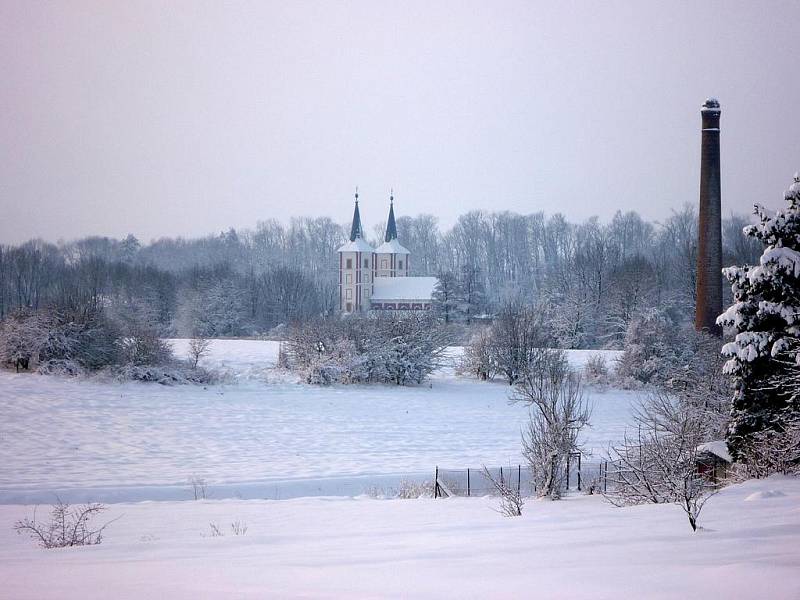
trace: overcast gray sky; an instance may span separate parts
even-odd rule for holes
[[[157,236],[198,235],[233,227],[251,227],[261,219],[323,214],[343,222],[350,217],[353,186],[360,186],[364,220],[371,225],[385,218],[387,191],[394,186],[398,214],[433,213],[446,226],[470,209],[563,212],[570,220],[634,209],[654,220],[687,202],[698,202],[700,103],[712,94],[722,101],[723,211],[749,212],[753,201],[776,206],[800,163],[799,2],[353,2],[139,2],[135,1],[47,2],[0,0],[0,242],[17,242],[37,235],[52,240],[93,234],[119,236],[132,232],[146,242]]]

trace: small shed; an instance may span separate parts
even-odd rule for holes
[[[733,460],[728,450],[726,442],[723,439],[702,444],[697,447],[697,470],[699,474],[708,478],[711,482],[716,483],[726,478]]]

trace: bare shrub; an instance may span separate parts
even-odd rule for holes
[[[423,497],[428,498],[434,495],[433,485],[431,481],[417,482],[402,480],[399,485],[397,492],[397,498],[402,499],[415,499]]]
[[[364,492],[369,498],[376,499],[385,499],[391,497],[393,494],[393,490],[379,486],[375,485],[371,485],[366,488]]]
[[[491,484],[500,497],[501,501],[500,507],[497,511],[506,516],[510,517],[517,516],[521,516],[524,502],[521,492],[518,488],[506,480],[494,477],[488,468],[484,466],[482,471],[483,475]]]
[[[491,328],[484,327],[478,330],[471,338],[469,344],[465,347],[463,356],[460,365],[460,370],[465,373],[469,373],[482,380],[490,380],[494,378],[497,373],[497,362],[492,343],[492,337]]]
[[[248,526],[246,522],[237,520],[230,523],[230,531],[233,536],[245,536],[248,530]],[[222,527],[217,522],[209,522],[209,535],[201,534],[201,537],[210,537],[214,538],[219,537],[224,537],[225,533]]]
[[[207,484],[206,480],[202,478],[198,478],[193,476],[189,480],[189,484],[191,487],[193,495],[195,500],[203,499],[207,499]]]
[[[36,508],[32,518],[26,518],[16,522],[14,528],[18,534],[25,534],[32,538],[42,547],[47,549],[100,544],[103,539],[103,532],[115,519],[106,523],[99,527],[93,528],[90,522],[95,516],[106,509],[104,505],[97,503],[90,503],[74,507],[69,504],[63,502],[59,499],[51,508],[50,519],[46,522],[38,521],[36,515]]]
[[[546,347],[552,346],[552,337],[545,323],[544,310],[538,307],[524,305],[517,301],[508,301],[500,309],[491,327],[491,339],[489,343],[492,361],[494,362],[496,371],[504,375],[509,384],[514,384],[526,375]]]
[[[752,434],[741,446],[741,463],[737,463],[737,479],[762,478],[776,473],[791,474],[800,474],[800,417],[789,418],[785,418],[779,429],[767,429]]]
[[[189,341],[188,355],[193,369],[197,368],[200,359],[206,356],[209,352],[212,340],[202,337],[197,336]]]
[[[635,434],[626,434],[622,445],[612,448],[610,456],[615,468],[608,474],[609,485],[605,497],[613,504],[620,506],[650,503],[674,503],[679,505],[686,514],[693,531],[697,530],[697,522],[704,503],[718,490],[718,486],[698,472],[700,453],[699,446],[707,440],[706,425],[704,421],[704,413],[692,405],[664,392],[653,392],[638,406],[634,416],[636,427]]]
[[[606,359],[604,355],[596,353],[589,357],[584,367],[584,377],[587,382],[592,384],[601,385],[608,384],[609,378],[609,371]]]
[[[522,437],[523,454],[530,468],[537,492],[540,496],[558,500],[564,485],[565,468],[571,454],[580,451],[578,440],[580,432],[589,422],[591,411],[582,391],[580,376],[570,370],[563,350],[540,350],[535,360],[514,388],[511,401],[522,402],[530,406],[529,419]]]
[[[230,526],[232,534],[236,536],[243,536],[247,534],[248,528],[247,524],[245,522],[238,520],[232,522]]]

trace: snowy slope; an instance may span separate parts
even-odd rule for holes
[[[652,505],[622,509],[612,507],[596,496],[578,496],[561,502],[531,501],[521,518],[504,518],[492,510],[496,502],[488,498],[433,500],[385,500],[330,498],[307,498],[281,501],[239,500],[125,504],[111,506],[106,518],[122,517],[108,528],[105,542],[100,546],[44,551],[11,530],[13,521],[31,513],[31,507],[0,506],[0,596],[17,600],[169,598],[173,600],[208,598],[469,598],[670,599],[711,598],[788,600],[800,598],[800,480],[775,477],[729,488],[709,501],[700,520],[706,529],[693,535],[681,510],[671,505]],[[248,524],[246,536],[232,536],[228,528],[234,519]],[[226,537],[208,537],[211,522],[228,531]]]
[[[57,492],[63,499],[117,501],[155,499],[186,499],[191,493],[187,483],[191,477],[207,479],[214,497],[275,498],[309,495],[354,495],[374,485],[393,486],[403,477],[430,478],[435,465],[453,468],[520,463],[520,431],[527,409],[507,403],[508,385],[455,377],[449,368],[434,376],[430,387],[366,386],[320,387],[281,382],[284,377],[273,371],[278,343],[228,340],[215,342],[205,364],[235,374],[233,384],[207,387],[105,382],[0,372],[0,465],[0,503],[48,502]],[[605,393],[590,392],[595,408],[591,429],[586,434],[587,446],[598,452],[622,434],[633,392],[609,391]],[[175,341],[180,353],[186,341]],[[585,358],[584,353],[576,354],[576,362]]]

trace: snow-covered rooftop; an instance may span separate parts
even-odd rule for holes
[[[374,287],[372,296],[372,300],[379,301],[387,301],[410,300],[430,301],[437,281],[437,277],[376,277],[374,280]]]
[[[356,238],[355,240],[349,241],[340,247],[338,248],[337,252],[373,252],[373,247],[362,238]]]
[[[700,452],[707,452],[714,455],[727,462],[731,463],[733,460],[728,450],[726,442],[722,440],[717,441],[713,441],[702,444],[696,448]]]
[[[388,254],[392,253],[397,254],[410,254],[410,251],[400,244],[396,238],[384,243],[374,250],[377,253],[383,253]]]

